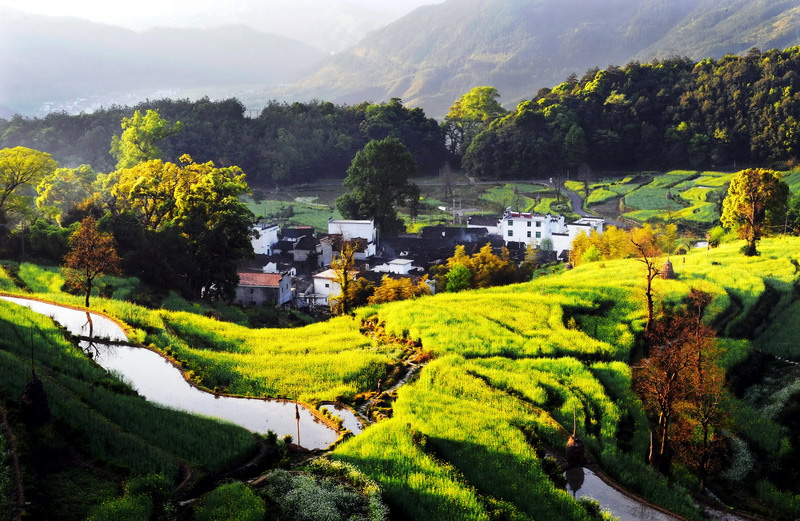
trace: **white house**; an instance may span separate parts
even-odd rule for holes
[[[288,273],[269,273],[239,272],[239,283],[236,290],[235,302],[246,305],[261,305],[267,303],[282,305],[292,300],[292,290],[291,286],[292,278]]]
[[[258,237],[251,239],[251,241],[255,254],[272,255],[272,249],[279,239],[279,226],[272,224],[267,224],[259,223],[254,226],[253,230],[258,233]]]
[[[413,268],[412,264],[414,260],[405,258],[396,258],[384,264],[375,266],[372,271],[380,273],[391,273],[401,275],[409,275]]]
[[[328,234],[333,235],[341,235],[343,240],[348,241],[354,239],[363,239],[366,244],[363,254],[364,258],[376,255],[377,239],[378,241],[377,230],[373,220],[339,220],[329,219],[328,224]]]
[[[312,276],[313,281],[304,294],[298,298],[298,304],[302,306],[325,306],[329,305],[329,298],[341,294],[341,288],[337,280],[338,279],[333,269],[329,269],[316,274]]]
[[[515,242],[537,245],[544,239],[551,239],[554,251],[558,253],[571,249],[574,238],[581,232],[592,233],[604,233],[604,220],[600,218],[584,217],[567,224],[563,215],[558,215],[515,212],[509,208],[505,212],[498,225],[498,231],[506,243]]]

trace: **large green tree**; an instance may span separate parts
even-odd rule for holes
[[[380,232],[384,234],[397,233],[403,229],[403,223],[397,213],[397,208],[409,205],[414,198],[419,198],[419,188],[408,179],[417,171],[417,165],[406,147],[399,139],[390,137],[380,141],[376,140],[370,141],[354,158],[348,170],[348,175],[343,184],[350,190],[338,199],[337,207],[345,218],[354,219],[373,219]]]
[[[123,131],[121,136],[113,135],[110,152],[118,161],[116,165],[118,169],[131,167],[142,162],[162,158],[162,152],[155,143],[180,131],[182,126],[180,121],[172,124],[161,116],[157,110],[147,110],[144,115],[137,109],[130,118],[123,118],[121,124]]]
[[[27,187],[35,186],[42,179],[52,174],[58,166],[57,162],[47,153],[24,147],[13,148],[0,150],[0,215],[8,214],[10,210],[18,205],[22,196],[19,192]]]
[[[228,298],[232,296],[237,282],[237,265],[245,258],[252,255],[251,228],[255,216],[240,200],[240,196],[250,191],[244,173],[237,167],[216,167],[213,162],[197,163],[188,155],[183,155],[179,164],[157,160],[146,161],[130,168],[120,170],[106,179],[107,205],[115,230],[119,232],[127,270],[140,275],[144,266],[152,266],[146,254],[144,259],[136,250],[158,248],[159,256],[170,257],[169,268],[184,289],[194,295],[209,298]],[[142,240],[147,244],[136,244]]]
[[[499,91],[493,86],[479,86],[473,88],[456,100],[443,121],[442,126],[445,133],[446,145],[451,159],[458,163],[475,136],[493,120],[507,113],[497,100],[500,96]]]
[[[720,220],[723,226],[737,230],[741,238],[746,240],[747,244],[744,250],[745,255],[752,256],[757,254],[757,243],[764,233],[765,227],[777,220],[779,212],[785,211],[789,192],[788,186],[782,181],[779,173],[771,170],[757,168],[743,170],[736,174],[732,180],[726,197],[723,203],[723,210]]]

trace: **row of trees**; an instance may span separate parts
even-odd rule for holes
[[[800,46],[783,51],[751,52],[744,56],[727,56],[717,60],[708,59],[698,63],[682,58],[589,70],[581,79],[574,75],[553,89],[543,89],[531,100],[523,102],[509,115],[497,119],[476,136],[466,148],[463,163],[467,170],[477,176],[490,179],[511,178],[550,177],[554,171],[575,170],[580,164],[587,163],[596,169],[658,169],[672,167],[709,167],[739,163],[797,162],[800,157],[800,74]]]
[[[147,101],[132,108],[116,107],[99,110],[91,114],[69,115],[59,112],[32,119],[16,116],[9,120],[0,120],[0,148],[23,146],[49,153],[62,164],[72,166],[86,164],[102,172],[133,165],[120,165],[114,156],[108,154],[108,144],[118,132],[121,119],[130,123],[122,128],[129,134],[140,129],[158,137],[160,157],[151,149],[125,151],[129,157],[176,159],[186,153],[202,163],[210,161],[222,166],[237,165],[247,171],[253,185],[294,184],[330,178],[340,178],[356,152],[371,140],[395,137],[406,145],[421,170],[427,172],[436,171],[445,159],[443,131],[435,120],[427,117],[421,108],[406,108],[397,98],[381,104],[335,105],[329,102],[287,103],[270,102],[255,119],[245,117],[245,107],[237,100],[211,101],[206,98],[197,101],[173,100]],[[118,152],[125,143],[118,138],[112,145],[112,152]],[[158,112],[161,119],[148,116],[148,111]],[[167,120],[181,123],[167,124]]]

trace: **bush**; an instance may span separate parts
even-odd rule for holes
[[[207,495],[195,510],[195,521],[263,521],[266,514],[266,509],[264,501],[253,493],[251,489],[239,481],[222,485]]]

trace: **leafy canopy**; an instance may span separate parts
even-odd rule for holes
[[[121,124],[123,131],[121,136],[113,135],[110,152],[118,161],[116,165],[118,169],[131,167],[148,160],[162,158],[162,151],[156,146],[157,142],[180,131],[182,127],[180,120],[172,125],[155,110],[147,110],[144,116],[138,109],[130,118],[123,118]]]
[[[0,150],[0,213],[7,213],[12,207],[16,207],[23,197],[18,193],[23,187],[36,185],[42,179],[52,174],[59,166],[50,154],[24,147],[17,147]]]
[[[382,140],[372,140],[355,156],[348,170],[348,175],[343,184],[350,190],[338,199],[337,207],[344,217],[350,219],[373,219],[380,232],[386,234],[395,233],[403,229],[403,222],[398,216],[396,208],[409,205],[412,200],[419,198],[419,188],[408,179],[417,171],[417,165],[405,145],[397,138],[390,137]]]
[[[743,170],[735,175],[731,182],[727,196],[723,203],[723,210],[720,221],[724,227],[736,229],[741,237],[748,242],[744,253],[749,256],[757,255],[756,244],[765,232],[766,226],[774,222],[780,211],[785,210],[789,192],[788,186],[782,181],[779,173],[771,170],[757,168]]]

